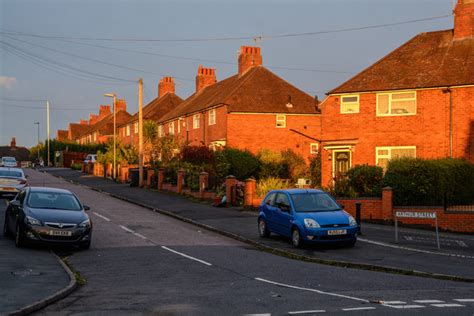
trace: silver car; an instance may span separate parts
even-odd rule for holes
[[[16,159],[13,157],[2,157],[1,160],[1,166],[6,167],[17,167],[18,165]]]
[[[0,197],[13,197],[22,189],[28,185],[26,176],[21,168],[0,167]]]

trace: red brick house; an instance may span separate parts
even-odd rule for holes
[[[404,156],[430,158],[452,157],[465,159],[474,163],[474,0],[459,0],[455,9],[454,29],[419,34],[403,45],[338,87],[329,92],[327,97],[322,103],[322,185],[330,184],[334,176],[356,165],[363,164],[386,166],[388,159]]]
[[[196,92],[164,116],[160,122],[160,135],[174,135],[179,141],[192,145],[203,145],[213,147],[226,146],[249,150],[255,154],[262,149],[270,149],[276,151],[280,151],[288,148],[307,158],[318,151],[318,144],[314,137],[320,137],[320,117],[317,100],[279,77],[262,66],[262,57],[260,53],[260,48],[242,46],[238,60],[238,73],[217,83],[215,69],[199,66],[198,73],[196,77]]]
[[[143,120],[151,120],[157,122],[167,113],[178,106],[183,100],[175,94],[175,84],[172,77],[163,77],[158,84],[158,97],[153,100],[145,106],[143,108]],[[138,146],[138,113],[135,114],[122,124],[118,125],[118,134],[121,141],[126,144],[133,144],[134,146]]]
[[[67,141],[68,139],[68,132],[69,134],[68,130],[57,130],[57,133],[56,140],[61,141]]]

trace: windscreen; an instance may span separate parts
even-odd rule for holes
[[[18,171],[10,170],[0,170],[0,177],[10,177],[19,178],[23,178],[23,176],[22,172]]]
[[[3,161],[8,162],[16,162],[15,158],[3,158]]]
[[[291,194],[296,213],[297,212],[307,212],[330,211],[339,210],[340,208],[338,204],[326,193],[322,192],[315,193],[311,193]]]
[[[75,196],[71,194],[66,193],[44,192],[30,192],[28,199],[28,206],[32,208],[53,209],[57,209],[75,211],[80,211],[82,208]]]

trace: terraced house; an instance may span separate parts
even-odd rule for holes
[[[322,104],[322,175],[323,185],[330,184],[335,176],[346,171],[351,167],[360,164],[378,165],[384,167],[391,158],[407,156],[411,157],[434,158],[448,157],[463,158],[474,163],[474,0],[459,0],[454,11],[455,17],[454,29],[424,33],[419,34],[400,47],[330,92]]]
[[[178,140],[190,145],[204,145],[213,148],[224,146],[249,150],[255,154],[262,149],[270,149],[276,151],[290,149],[305,157],[309,157],[318,151],[318,143],[316,139],[320,134],[320,115],[317,100],[279,77],[262,66],[262,58],[259,47],[242,46],[238,59],[238,74],[217,82],[215,69],[199,66],[196,78],[196,91],[178,106],[166,114],[160,121],[160,135],[172,135]]]
[[[151,120],[157,122],[159,122],[163,116],[183,102],[181,98],[175,94],[175,83],[173,77],[163,77],[158,84],[158,96],[144,107],[143,108],[143,120]],[[126,144],[133,144],[134,146],[138,146],[138,132],[139,128],[138,123],[138,113],[137,112],[126,121],[118,126],[118,134],[121,141]]]

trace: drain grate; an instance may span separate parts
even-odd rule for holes
[[[39,276],[43,273],[35,271],[34,271],[31,269],[27,270],[14,271],[13,270],[12,275],[20,277],[38,276]]]

